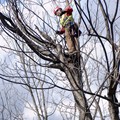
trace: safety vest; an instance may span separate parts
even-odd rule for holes
[[[60,24],[64,27],[70,22],[74,22],[73,16],[72,15],[68,16],[65,14],[63,14],[60,19]]]

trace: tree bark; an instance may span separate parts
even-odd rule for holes
[[[92,120],[92,117],[90,111],[88,107],[88,105],[84,92],[81,90],[83,90],[82,75],[81,66],[80,59],[79,55],[80,57],[80,53],[75,54],[68,57],[63,57],[65,56],[61,53],[60,55],[59,53],[60,57],[59,57],[63,64],[63,66],[62,64],[65,73],[68,79],[71,86],[71,90],[73,94],[75,102],[79,111],[80,116],[79,120]],[[63,50],[58,50],[58,51],[62,51]],[[60,47],[58,48],[60,49]],[[66,62],[67,60],[67,64]]]
[[[120,120],[119,115],[119,106],[118,106],[113,103],[118,103],[118,101],[116,95],[116,91],[118,83],[119,77],[119,66],[120,62],[118,59],[119,62],[117,62],[117,66],[112,75],[110,79],[110,85],[108,91],[108,97],[112,102],[109,101],[109,111],[111,120]]]
[[[79,68],[81,67],[78,67],[78,70],[76,65],[75,67],[76,61],[72,63],[69,63],[70,68],[68,68],[70,69],[66,68],[65,72],[68,79],[70,83],[73,95],[79,111],[80,113],[80,120],[92,120],[92,117],[89,109],[88,108],[87,100],[86,99],[85,95],[82,90],[83,88],[82,78],[81,76],[82,74],[80,69]]]

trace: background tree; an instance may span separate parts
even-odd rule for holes
[[[36,112],[38,120],[45,119],[50,119],[50,115],[55,114],[55,111],[59,111],[63,119],[71,119],[90,120],[98,118],[102,120],[106,118],[113,120],[119,120],[119,107],[118,96],[116,96],[118,88],[119,80],[119,13],[119,0],[107,2],[103,0],[92,1],[86,0],[85,6],[80,6],[84,4],[79,1],[74,0],[74,4],[75,8],[74,15],[78,15],[78,21],[80,25],[83,32],[80,38],[80,53],[71,57],[65,55],[65,48],[66,50],[64,39],[62,36],[58,37],[54,34],[55,23],[53,19],[49,14],[46,4],[42,1],[30,1],[10,0],[6,3],[8,12],[0,12],[0,19],[2,24],[1,29],[9,36],[13,39],[15,47],[9,45],[9,49],[15,52],[15,56],[17,57],[17,61],[11,63],[17,63],[17,65],[12,66],[16,70],[8,69],[2,69],[1,77],[4,81],[8,81],[16,84],[20,84],[26,88],[29,92],[32,98],[34,109],[31,105],[31,109]],[[108,104],[109,113],[107,112],[108,117],[102,110],[103,108],[101,105],[101,99],[108,101],[109,105]],[[40,15],[40,17],[37,12],[32,9],[33,5],[40,7],[44,10],[44,16]],[[51,1],[55,4],[63,2],[65,5],[70,3],[67,0],[65,1]],[[66,105],[64,99],[69,99],[69,106]],[[115,6],[114,7],[114,11],[111,15],[111,5]],[[47,108],[51,108],[50,106],[54,105],[50,112]],[[107,91],[108,94],[106,96],[102,95]],[[59,94],[54,96],[53,91]],[[73,94],[73,98],[71,97],[71,93]],[[56,99],[57,96],[61,97]],[[71,60],[69,63],[69,58]]]

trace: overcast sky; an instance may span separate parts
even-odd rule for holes
[[[35,116],[34,112],[26,108],[22,110],[24,111],[24,116],[26,119],[24,120],[34,120],[32,119],[37,120],[35,117]],[[45,6],[48,11],[50,15],[54,17],[53,11],[55,6],[55,5],[48,3],[50,4],[46,4]],[[0,49],[0,55],[1,53],[0,57],[0,61],[1,61],[7,57],[5,56],[9,55],[2,49]],[[102,53],[101,50],[102,52],[101,46],[100,48],[100,43],[97,44],[97,50],[99,51],[93,51],[93,55],[96,54],[94,52],[97,52],[99,56],[100,57]],[[57,111],[54,115],[55,116],[50,117],[50,119],[48,120],[56,120],[56,119],[60,120],[60,115]],[[6,46],[6,43],[0,34],[1,45],[0,43],[1,46]],[[87,45],[89,49],[87,50],[90,50],[90,47],[94,47],[92,45],[94,44],[90,42],[90,43],[87,44]],[[24,89],[23,89],[18,85],[17,84],[17,89],[18,87],[20,91],[24,93],[25,92]],[[35,8],[36,11],[41,11],[40,8],[35,7],[37,6],[33,6],[33,10]],[[0,0],[0,3],[4,4],[2,3],[6,2],[4,0]],[[3,11],[2,7],[0,5],[0,11]],[[3,89],[4,85],[3,87],[0,87],[0,89]],[[111,50],[110,49],[110,47],[108,47],[108,50]],[[32,104],[31,99],[29,102],[31,102],[31,106]],[[104,105],[108,103],[106,102],[105,102]],[[27,106],[28,106],[27,102],[26,105]],[[44,1],[47,2],[47,0]],[[3,84],[2,81],[1,84]],[[33,19],[34,21],[34,16]],[[107,51],[109,52],[110,52],[110,51]],[[15,97],[14,99],[16,99]],[[42,12],[41,13],[42,15]]]
[[[6,0],[0,0],[0,4],[3,4],[5,1]]]

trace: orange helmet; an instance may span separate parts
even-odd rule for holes
[[[54,10],[54,14],[56,15],[56,12],[61,9],[61,10],[63,9],[57,6]]]

